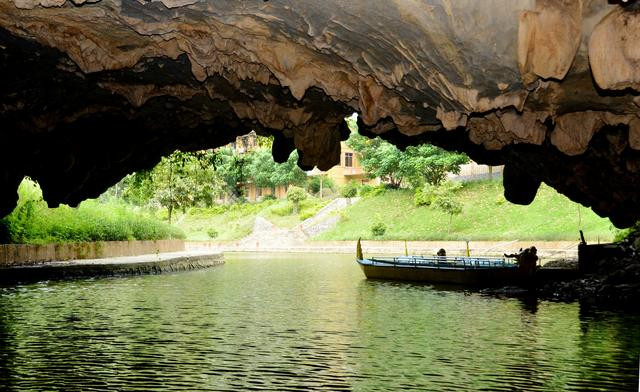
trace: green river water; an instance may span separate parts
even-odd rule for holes
[[[279,390],[382,391],[415,390],[425,391],[526,390],[537,391],[638,390],[638,368],[640,352],[640,315],[636,313],[594,309],[580,304],[491,297],[471,291],[436,288],[432,286],[366,280],[351,256],[319,255],[226,255],[227,264],[206,270],[174,274],[37,283],[0,289],[0,391],[84,391]]]

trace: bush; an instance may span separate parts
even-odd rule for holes
[[[299,217],[300,220],[303,221],[314,216],[316,213],[313,211],[303,211],[305,212],[300,212]]]
[[[73,208],[63,205],[54,209],[50,209],[42,198],[42,194],[37,184],[25,178],[19,189],[19,202],[15,210],[0,222],[5,228],[5,236],[8,242],[19,243],[79,242],[90,241],[143,240],[153,240],[171,238],[185,238],[184,233],[180,230],[156,219],[132,210],[129,206],[117,202],[101,203],[93,200],[85,201],[77,208]]]
[[[210,239],[212,239],[217,238],[219,234],[217,230],[213,228],[211,228],[207,230],[207,234]]]
[[[435,187],[426,183],[424,186],[415,190],[414,197],[414,204],[417,206],[428,206],[432,204],[436,196],[435,191]]]
[[[375,186],[367,185],[362,185],[359,190],[359,195],[363,197],[376,196],[381,195],[385,193],[388,187],[384,184],[380,184]]]
[[[434,185],[426,184],[416,190],[414,194],[414,204],[417,206],[429,206],[439,199],[444,198],[449,198],[462,188],[462,184],[458,182],[445,181],[436,186]]]
[[[292,214],[293,212],[293,205],[289,203],[286,202],[279,206],[275,206],[271,207],[270,212],[275,215],[280,216],[287,216]]]
[[[382,236],[385,234],[386,230],[386,225],[382,222],[375,222],[371,227],[371,232],[373,236],[377,237]]]
[[[304,189],[301,188],[296,186],[290,186],[287,192],[287,200],[288,200],[294,203],[298,203],[307,198],[307,195]]]
[[[347,198],[351,198],[357,196],[359,186],[357,182],[353,181],[351,181],[342,187],[340,193],[341,191],[341,196]]]
[[[307,194],[304,189],[296,186],[290,186],[287,192],[287,198],[293,205],[293,212],[297,213],[299,210],[299,203],[307,198]]]
[[[263,196],[261,200],[264,201],[268,201],[277,200],[276,196],[272,194],[268,194],[268,195]]]
[[[640,231],[640,221],[639,221],[631,227],[626,229],[618,230],[614,231],[614,237],[613,242],[621,242],[625,240],[629,237],[636,237],[639,235]]]

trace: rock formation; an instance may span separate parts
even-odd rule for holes
[[[515,203],[531,203],[542,181],[623,227],[640,219],[640,12],[635,1],[577,0],[389,0],[381,1],[241,0],[0,0],[0,115],[2,150],[0,157],[0,216],[15,206],[17,185],[25,174],[39,181],[50,204],[73,203],[96,196],[129,172],[149,167],[174,149],[192,150],[220,146],[251,130],[275,136],[273,155],[283,161],[295,147],[299,152],[301,167],[328,169],[339,161],[339,141],[349,136],[343,118],[358,111],[361,131],[369,136],[378,135],[400,146],[429,142],[468,153],[476,162],[504,165],[505,197]]]

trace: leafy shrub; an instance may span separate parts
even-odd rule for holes
[[[156,219],[133,210],[126,205],[117,202],[101,203],[94,200],[85,201],[77,208],[73,208],[63,205],[54,209],[50,209],[42,198],[42,194],[37,184],[26,178],[19,188],[19,200],[17,208],[0,222],[5,228],[5,236],[8,242],[19,243],[77,242],[90,241],[143,240],[153,240],[171,238],[185,238],[184,233],[180,230]]]
[[[340,191],[341,192],[341,196],[347,198],[351,198],[357,196],[359,186],[357,182],[353,181],[351,181],[342,187]]]
[[[633,236],[638,236],[640,232],[640,221],[637,221],[632,227],[625,229],[620,230],[616,230],[615,229],[613,242],[621,242],[627,239],[628,237]]]
[[[434,185],[426,184],[416,190],[414,194],[414,204],[417,206],[429,206],[436,202],[437,199],[442,198],[447,198],[455,194],[458,190],[462,188],[462,184],[459,182],[444,181],[439,185]]]
[[[424,186],[415,190],[414,197],[414,204],[417,206],[428,206],[432,204],[436,196],[435,191],[435,187],[426,183]]]
[[[375,222],[371,227],[371,232],[373,236],[377,237],[382,236],[385,234],[386,230],[386,225],[382,222]]]
[[[211,228],[207,230],[208,237],[211,239],[217,238],[219,234],[217,230],[213,228]]]
[[[299,203],[307,198],[307,194],[304,189],[294,186],[290,186],[287,192],[287,198],[293,205],[293,212],[297,213],[299,210]]]
[[[276,196],[272,194],[269,194],[262,197],[262,201],[266,201],[277,200]]]
[[[386,184],[381,184],[374,186],[364,185],[360,188],[359,193],[359,195],[364,197],[369,196],[376,196],[384,194],[387,190],[388,188]]]
[[[271,207],[270,212],[275,215],[280,216],[287,216],[292,214],[293,212],[293,205],[289,203],[283,203],[283,204],[279,206],[275,206]]]
[[[370,196],[373,190],[373,187],[369,185],[362,185],[359,190],[359,195],[363,197]]]
[[[307,210],[308,211],[300,212],[299,215],[299,219],[303,221],[314,216],[316,212]]]
[[[294,203],[298,203],[307,198],[307,195],[304,189],[301,188],[296,186],[290,186],[287,192],[287,200],[288,200]]]

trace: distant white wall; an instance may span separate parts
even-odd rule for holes
[[[482,165],[472,161],[472,162],[461,166],[461,170],[459,174],[454,174],[450,173],[446,176],[452,180],[469,180],[476,179],[489,178],[489,165]],[[499,166],[492,166],[492,177],[501,177],[504,166],[503,165]]]

